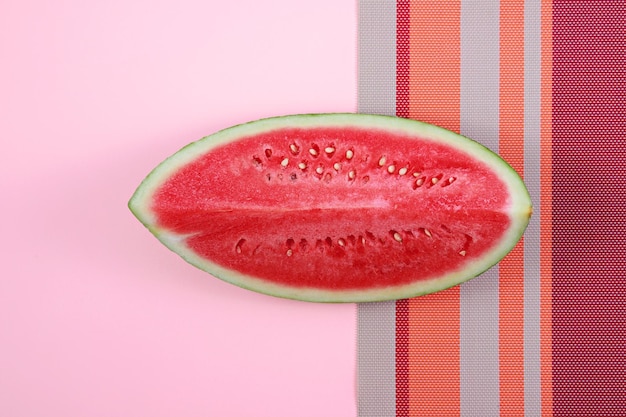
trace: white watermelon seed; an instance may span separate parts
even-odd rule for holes
[[[318,166],[316,169],[316,173],[320,174],[320,175],[322,174],[324,170],[322,166]]]
[[[427,229],[424,229],[424,233],[429,237],[433,237],[432,236],[431,232]]]
[[[408,169],[407,167],[402,167],[404,168],[401,168],[398,172],[399,175],[403,176],[407,173]]]
[[[384,166],[386,162],[386,158],[385,156],[381,156],[381,157],[378,162],[378,164],[380,167]]]
[[[393,236],[394,240],[395,240],[400,243],[402,242],[402,238],[400,234],[398,232],[394,232]]]
[[[298,167],[302,170],[306,169],[307,166],[305,162],[300,162],[298,165]]]
[[[311,149],[310,147],[309,152],[312,156],[316,156],[318,155],[318,151],[316,149],[312,148]]]
[[[466,255],[466,251],[464,250],[463,250],[459,252],[459,255],[464,256]]]
[[[290,144],[290,149],[293,154],[297,154],[299,150],[299,147],[295,144]]]
[[[345,154],[346,158],[347,159],[349,160],[353,158],[354,154],[354,152],[350,149],[348,149]]]
[[[335,148],[331,146],[325,148],[325,152],[328,154],[331,154],[335,152]]]
[[[349,179],[353,180],[356,176],[356,172],[353,170],[351,170],[348,175]]]
[[[431,182],[433,185],[437,183],[440,180],[436,177],[433,177],[431,180]]]
[[[388,166],[387,170],[391,175],[395,170],[395,165],[392,164]]]
[[[288,165],[289,161],[289,159],[288,158],[284,158],[281,162],[281,166],[286,167]]]
[[[292,249],[288,249],[286,252],[287,257],[288,256],[292,256],[293,252],[293,250]]]
[[[336,171],[339,171],[341,168],[341,164],[337,162],[337,163],[334,164],[333,167]]]
[[[339,246],[344,247],[345,247],[346,242],[345,241],[343,238],[339,238],[337,242]]]
[[[419,178],[416,182],[416,184],[419,188],[422,184],[423,185],[424,180],[422,179],[424,178]]]

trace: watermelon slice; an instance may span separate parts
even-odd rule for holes
[[[402,118],[357,114],[318,114],[276,117],[231,127],[188,145],[157,166],[139,186],[129,203],[130,210],[160,241],[191,264],[225,281],[251,290],[280,297],[317,302],[363,302],[407,298],[442,290],[479,275],[502,259],[521,238],[532,212],[529,194],[518,174],[502,159],[478,143],[439,127]]]

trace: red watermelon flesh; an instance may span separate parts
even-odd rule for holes
[[[530,215],[530,200],[521,180],[505,162],[475,142],[433,126],[397,118],[359,115],[307,115],[269,119],[235,127],[203,139],[179,152],[160,166],[162,173],[148,176],[131,201],[131,209],[166,245],[198,267],[235,284],[268,294],[311,301],[368,301],[410,297],[446,288],[475,276],[497,262],[518,241]]]

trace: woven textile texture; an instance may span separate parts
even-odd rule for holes
[[[622,1],[494,0],[431,1],[427,0],[359,0],[359,111],[411,118],[437,124],[477,140],[501,155],[523,176],[533,199],[534,215],[520,244],[498,265],[476,279],[437,294],[393,302],[358,305],[358,409],[360,417],[419,416],[626,416],[626,135],[626,3]]]

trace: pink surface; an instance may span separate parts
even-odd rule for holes
[[[343,0],[238,2],[112,0],[107,2],[4,1],[0,18],[0,130],[1,138],[0,169],[3,250],[0,280],[0,416],[355,416],[355,306],[309,304],[269,297],[233,287],[194,269],[166,249],[135,220],[125,205],[140,180],[162,159],[199,137],[237,123],[280,114],[356,110],[356,2]]]

